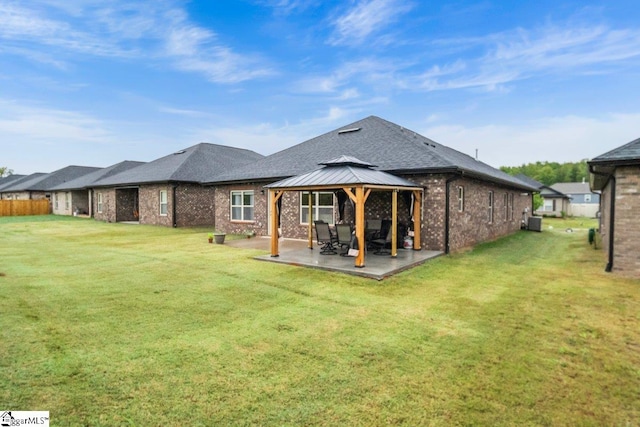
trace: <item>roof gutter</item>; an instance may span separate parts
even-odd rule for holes
[[[609,220],[609,233],[608,262],[605,268],[605,272],[611,272],[613,268],[614,258],[614,243],[615,221],[615,210],[616,188],[616,179],[613,173],[605,173],[599,172],[594,169],[594,165],[590,164],[589,167],[589,172],[595,175],[598,175],[607,178],[607,183],[610,179],[612,183],[610,207]]]

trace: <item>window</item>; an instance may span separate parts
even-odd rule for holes
[[[493,222],[493,215],[494,199],[494,195],[493,191],[489,191],[488,196],[488,222],[491,223]]]
[[[160,203],[160,215],[163,216],[167,216],[168,206],[168,202],[167,191],[162,189],[159,193]]]
[[[98,193],[97,196],[97,211],[100,213],[102,213],[103,209],[103,195],[102,193]]]
[[[510,205],[509,218],[512,222],[514,219],[514,193],[510,193],[509,195],[510,201]]]
[[[313,194],[313,203],[312,208],[313,220],[321,220],[333,225],[335,216],[334,209],[334,196],[332,192],[317,192]],[[301,207],[300,211],[301,213],[300,224],[308,224],[309,220],[309,193],[302,193],[300,198],[301,202]]]
[[[54,193],[54,209],[57,210],[58,208],[58,194],[56,193]]]
[[[65,210],[68,210],[70,206],[70,194],[71,193],[67,192],[65,194]]]
[[[543,210],[544,211],[551,212],[555,211],[555,199],[544,199]]]
[[[254,191],[231,191],[231,221],[254,221]]]
[[[505,222],[508,221],[509,210],[508,199],[508,193],[504,193],[503,197],[504,215],[504,220]]]
[[[458,188],[458,210],[459,212],[463,212],[464,210],[464,187],[460,186]]]
[[[585,194],[584,196],[584,200],[586,203],[591,202],[591,194]]]

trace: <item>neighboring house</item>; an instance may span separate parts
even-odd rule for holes
[[[2,189],[9,186],[11,184],[16,182],[16,181],[24,179],[27,176],[18,174],[13,174],[8,176],[0,178],[0,199],[2,199]]]
[[[319,218],[331,223],[354,221],[353,205],[343,190],[287,192],[278,201],[278,213],[271,212],[268,193],[263,186],[287,178],[323,168],[320,164],[346,155],[373,165],[375,170],[383,171],[407,180],[423,190],[421,214],[423,218],[420,238],[422,248],[447,252],[459,250],[521,230],[522,214],[532,210],[532,195],[536,188],[467,155],[435,142],[408,129],[374,116],[373,115],[256,161],[244,167],[233,169],[218,175],[207,183],[215,190],[215,223],[217,228],[236,234],[250,228],[260,235],[272,234],[270,215],[279,215],[278,227],[284,237],[305,238],[308,232],[309,197],[312,201],[313,218]],[[365,215],[366,220],[391,218],[391,196],[388,191],[372,191],[366,200]],[[409,230],[412,223],[412,195],[410,191],[400,191],[398,220]]]
[[[72,165],[55,171],[48,174],[42,174],[38,173],[30,175],[24,179],[17,180],[0,190],[3,199],[23,200],[38,199],[50,199],[51,193],[50,189],[66,182],[95,171],[100,168],[92,167],[76,166]]]
[[[640,138],[594,158],[588,162],[590,174],[590,190],[601,192],[600,205],[600,223],[599,230],[607,256],[608,261],[605,269],[610,272],[614,272],[633,277],[640,277],[640,222],[637,217],[640,210]]]
[[[589,183],[583,182],[577,182],[575,183],[557,183],[552,185],[551,188],[559,193],[563,194],[569,199],[568,208],[565,212],[570,216],[574,216],[596,218],[599,207],[600,195],[591,191]]]
[[[92,188],[92,184],[97,181],[114,175],[144,164],[144,162],[128,161],[124,161],[106,168],[102,168],[77,178],[51,188],[52,212],[58,215],[86,215],[93,216],[92,205],[93,193]]]
[[[214,226],[215,205],[214,201],[215,189],[201,185],[202,181],[209,181],[217,174],[256,162],[264,156],[249,150],[206,143],[201,143],[117,174],[100,179],[92,183],[93,191],[93,211],[95,219],[110,222],[136,222],[147,224],[169,226]]]
[[[44,173],[36,173],[29,175],[22,175],[18,178],[0,183],[0,198],[5,200],[10,199],[17,199],[17,195],[23,196],[23,194],[15,194],[11,192],[6,191],[6,189],[17,188],[17,185],[26,182],[34,182],[40,179],[47,174]]]
[[[569,196],[553,188],[553,186],[544,186],[538,190],[543,201],[543,205],[534,213],[538,215],[560,217],[570,215],[570,202],[571,200]]]

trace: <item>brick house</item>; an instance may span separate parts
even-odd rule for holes
[[[143,162],[128,161],[124,161],[119,163],[105,168],[101,168],[95,171],[51,188],[52,213],[58,215],[72,215],[76,214],[93,216],[92,205],[93,192],[92,187],[93,183],[97,181],[144,164]]]
[[[55,205],[51,199],[52,194],[51,189],[66,182],[76,179],[100,169],[95,167],[74,166],[72,165],[47,174],[43,173],[36,173],[14,181],[10,184],[0,189],[2,199],[25,200],[50,199],[51,211]]]
[[[640,222],[637,215],[640,210],[640,138],[594,158],[588,162],[590,174],[590,183],[591,191],[601,191],[600,206],[600,219],[599,230],[607,257],[606,271],[618,273],[625,276],[640,277]]]
[[[215,223],[217,228],[232,233],[240,233],[250,228],[259,235],[271,235],[269,193],[263,186],[280,180],[320,169],[320,164],[342,156],[349,156],[374,165],[376,169],[405,179],[423,189],[421,242],[424,249],[448,252],[459,250],[521,230],[522,214],[532,212],[532,195],[535,188],[505,173],[462,153],[435,142],[403,127],[374,116],[370,116],[256,161],[247,166],[231,169],[218,175],[206,183],[215,189]],[[308,231],[308,200],[312,197],[313,218],[321,218],[332,224],[339,221],[354,222],[353,206],[340,191],[319,191],[311,194],[304,192],[287,192],[281,198],[279,228],[285,238],[306,238]],[[391,196],[384,192],[372,192],[365,205],[366,220],[391,218]],[[398,203],[398,221],[403,224],[405,230],[410,228],[411,192],[401,192]]]
[[[93,194],[92,209],[95,219],[108,222],[129,222],[176,227],[181,226],[214,226],[215,190],[200,183],[230,168],[244,166],[264,157],[252,151],[237,148],[205,143],[201,143],[196,145],[119,173],[99,179],[92,184]]]

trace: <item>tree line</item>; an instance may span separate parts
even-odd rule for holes
[[[506,166],[500,167],[500,170],[514,176],[519,174],[523,174],[545,185],[549,186],[561,182],[582,182],[584,180],[588,182],[589,173],[588,170],[587,160],[582,160],[578,162],[559,163],[555,162],[540,162],[530,163],[512,167]]]

